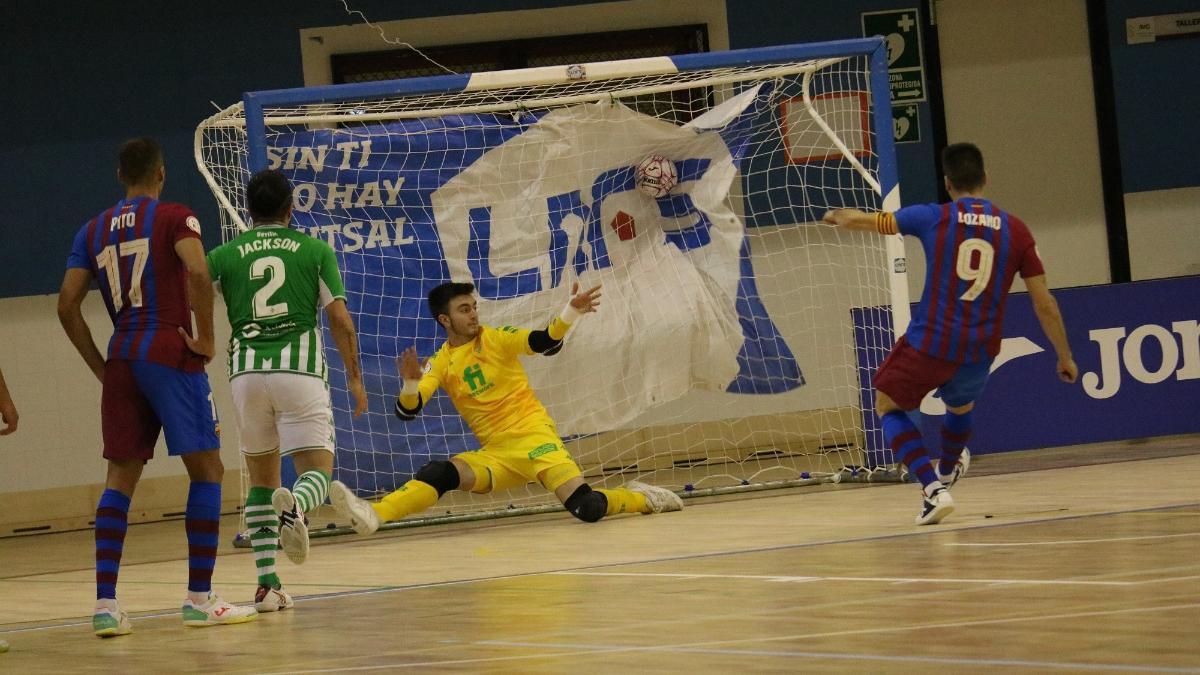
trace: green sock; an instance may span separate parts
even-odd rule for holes
[[[291,491],[296,499],[299,510],[304,513],[310,512],[325,502],[331,479],[331,475],[319,470],[310,470],[299,476]]]
[[[258,574],[259,585],[277,588],[281,585],[275,570],[275,557],[279,542],[279,521],[271,502],[273,489],[266,487],[251,487],[246,501],[245,512],[246,523],[249,530]]]

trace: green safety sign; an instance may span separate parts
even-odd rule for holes
[[[893,126],[894,143],[906,143],[921,142],[918,110],[916,104],[907,104],[892,107]]]
[[[922,49],[920,36],[919,13],[916,8],[862,13],[863,36],[867,37],[879,35],[885,39],[888,55],[889,69],[888,73],[892,102],[925,101]]]

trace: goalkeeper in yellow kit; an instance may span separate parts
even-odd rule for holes
[[[570,326],[584,314],[597,311],[600,285],[580,293],[575,283],[568,304],[546,329],[537,330],[509,327],[495,328],[479,324],[473,284],[450,282],[435,287],[428,296],[430,312],[445,330],[448,338],[423,368],[414,347],[408,347],[396,361],[404,383],[396,404],[396,415],[406,421],[414,420],[440,385],[478,438],[481,449],[430,462],[419,469],[410,481],[376,503],[366,503],[338,480],[330,486],[330,497],[342,513],[352,513],[352,527],[361,534],[373,533],[382,522],[397,520],[431,507],[447,491],[456,489],[483,494],[536,482],[553,492],[572,515],[586,522],[595,522],[607,515],[629,512],[656,513],[683,509],[681,498],[669,490],[633,481],[622,488],[593,490],[583,479],[580,470],[564,446],[548,413],[533,393],[518,357],[537,353],[551,355],[557,353]]]

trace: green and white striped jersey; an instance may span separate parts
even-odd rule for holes
[[[281,225],[263,224],[212,250],[207,257],[210,273],[227,306],[229,320],[233,330],[228,349],[230,379],[247,372],[291,372],[326,378],[327,368],[324,357],[318,311],[336,299],[345,299],[345,292],[334,252],[327,243]]]

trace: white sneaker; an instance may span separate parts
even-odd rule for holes
[[[196,627],[243,623],[251,621],[257,617],[258,613],[253,607],[240,607],[224,601],[214,594],[210,593],[208,601],[199,605],[194,604],[190,599],[185,601],[182,607],[183,622],[185,626]]]
[[[940,471],[940,461],[939,461],[937,474],[939,479],[948,490],[965,475],[969,468],[971,460],[971,454],[968,448],[964,447],[958,463],[950,474],[943,475]]]
[[[377,531],[381,523],[378,515],[370,504],[358,497],[341,481],[333,480],[329,488],[329,496],[332,504],[339,516],[348,520],[355,531],[359,534],[368,535]]]
[[[259,586],[256,592],[254,608],[260,613],[280,611],[294,607],[294,600],[288,593],[281,588],[274,588],[266,586]]]
[[[630,481],[624,486],[628,489],[644,495],[652,513],[678,511],[683,509],[683,501],[679,496],[670,490],[636,481]]]
[[[126,635],[132,632],[132,626],[126,613],[113,600],[111,607],[106,605],[96,607],[92,622],[94,633],[99,637],[105,638]]]
[[[303,513],[298,512],[295,497],[289,489],[281,487],[275,490],[272,495],[272,505],[280,518],[280,536],[281,546],[290,561],[296,564],[301,564],[306,561],[310,545],[307,518]]]
[[[949,490],[945,487],[938,487],[932,494],[924,499],[922,510],[915,519],[916,525],[929,525],[938,523],[952,512],[955,507],[954,502]]]

